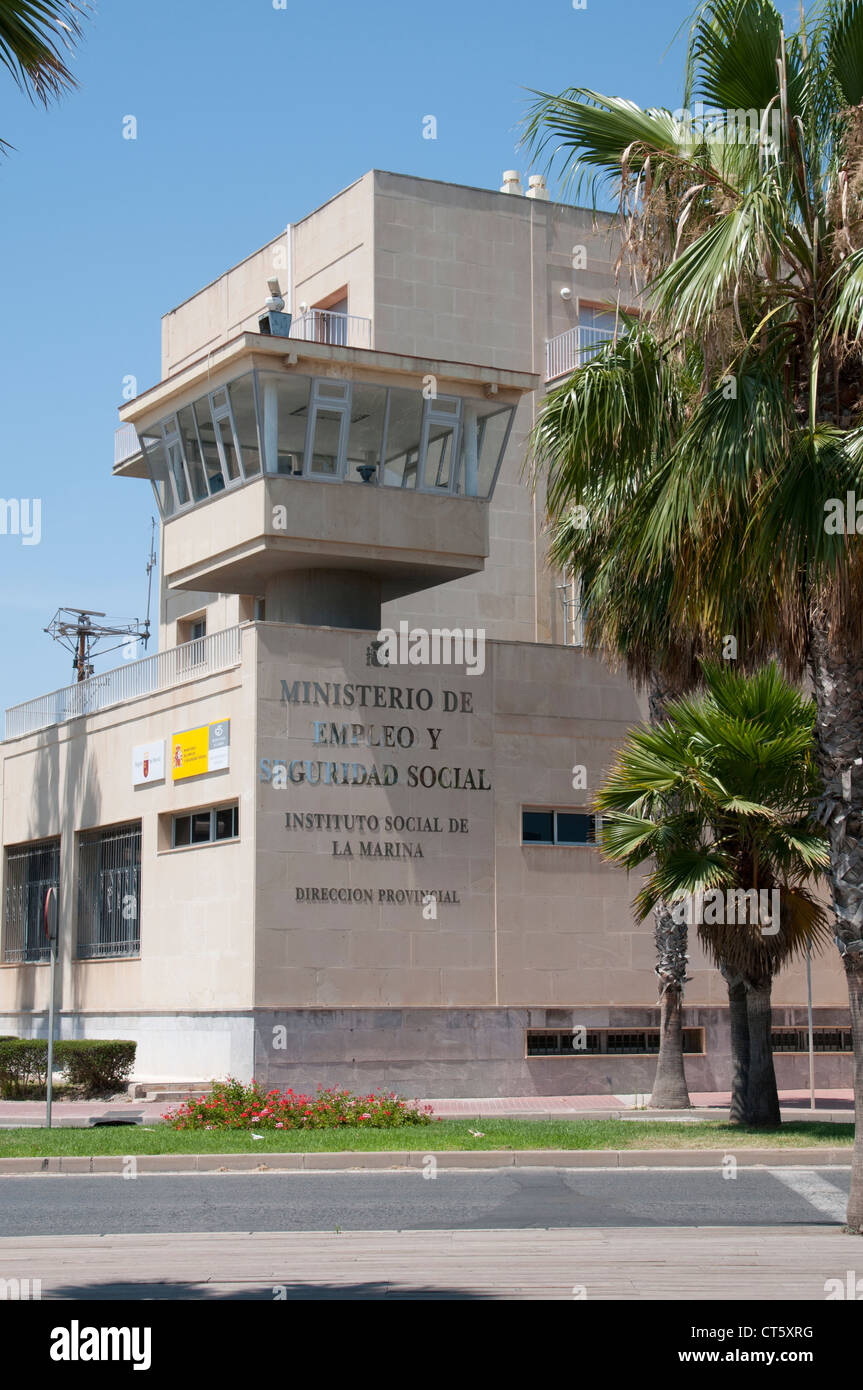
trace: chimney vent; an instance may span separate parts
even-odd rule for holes
[[[520,183],[520,175],[518,170],[508,170],[503,173],[503,181],[500,191],[504,193],[521,195],[522,191]]]
[[[541,175],[531,175],[529,178],[529,188],[526,197],[534,199],[548,201],[549,195],[546,184],[545,176]]]

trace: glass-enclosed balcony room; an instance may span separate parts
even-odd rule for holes
[[[115,473],[150,477],[163,519],[163,573],[167,588],[266,596],[266,613],[281,621],[321,621],[334,612],[346,626],[370,625],[381,602],[480,571],[488,554],[488,507],[507,447],[518,401],[539,382],[535,375],[246,333],[133,401],[120,413],[136,429],[139,448],[115,466]]]
[[[419,388],[328,379],[297,372],[279,374],[257,370],[247,372],[176,410],[141,435],[141,446],[164,519],[266,473],[329,482],[346,482],[484,499],[491,496],[510,432],[515,406],[452,395],[427,395]]]

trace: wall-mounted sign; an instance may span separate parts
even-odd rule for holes
[[[172,736],[171,764],[172,780],[176,781],[229,767],[230,743],[230,719],[223,719]]]
[[[165,747],[164,740],[134,747],[132,751],[132,769],[133,787],[165,779]]]

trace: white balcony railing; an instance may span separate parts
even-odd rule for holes
[[[344,347],[371,348],[371,319],[322,309],[311,309],[292,318],[290,338]]]
[[[546,342],[546,381],[552,381],[569,373],[589,359],[598,348],[614,337],[614,330],[597,328],[588,325],[574,327]]]
[[[116,466],[140,452],[140,445],[136,429],[133,424],[127,423],[121,425],[115,429],[114,440],[114,465]]]
[[[5,736],[7,740],[105,709],[120,702],[151,694],[180,683],[228,669],[240,663],[240,627],[236,626],[144,658],[136,660],[48,694],[12,707],[5,711]]]

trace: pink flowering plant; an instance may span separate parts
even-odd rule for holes
[[[429,1124],[433,1118],[431,1107],[406,1100],[392,1092],[381,1091],[357,1096],[347,1090],[318,1087],[314,1095],[296,1093],[290,1088],[283,1092],[276,1088],[266,1091],[253,1080],[247,1084],[229,1076],[225,1081],[214,1082],[211,1095],[186,1101],[176,1109],[164,1113],[162,1118],[176,1129],[279,1130],[337,1128],[345,1126],[385,1129]]]

